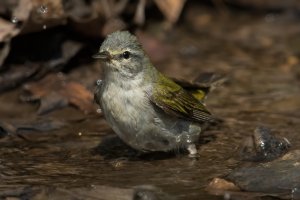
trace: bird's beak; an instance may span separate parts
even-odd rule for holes
[[[112,58],[109,52],[107,51],[101,51],[103,52],[98,52],[98,53],[92,56],[92,57],[96,59],[100,59],[104,61],[112,60],[110,59]]]

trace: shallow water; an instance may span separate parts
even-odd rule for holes
[[[70,107],[48,114],[42,117],[63,121],[67,124],[65,128],[48,132],[35,132],[29,131],[20,134],[27,139],[15,135],[11,135],[0,139],[0,191],[30,185],[45,185],[65,188],[82,187],[88,187],[92,185],[101,185],[128,188],[139,185],[153,185],[180,199],[223,199],[207,194],[205,188],[210,180],[215,177],[225,175],[240,163],[235,159],[241,139],[252,133],[256,126],[263,124],[273,129],[276,134],[284,136],[290,140],[295,150],[300,147],[300,138],[299,133],[300,123],[300,91],[299,84],[300,80],[299,55],[300,45],[298,37],[300,32],[299,21],[295,16],[288,14],[278,14],[273,21],[266,20],[266,15],[235,13],[224,16],[204,9],[206,15],[210,16],[211,21],[199,27],[194,24],[201,18],[201,14],[192,21],[187,15],[188,25],[179,25],[170,36],[166,43],[172,47],[171,53],[167,60],[156,63],[159,69],[166,74],[191,80],[201,72],[213,71],[219,73],[225,74],[229,80],[223,87],[217,89],[210,94],[207,100],[207,104],[212,113],[224,119],[224,123],[206,131],[199,147],[199,158],[190,158],[184,153],[166,154],[138,155],[116,139],[113,133],[100,114],[84,115],[74,108]],[[27,104],[19,101],[20,89],[0,95],[0,106],[1,120],[8,121],[15,119],[35,119],[37,104]]]

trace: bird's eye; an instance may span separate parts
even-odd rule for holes
[[[122,56],[123,54],[123,58],[128,59],[130,56],[130,52],[128,51],[124,51],[126,52],[123,52]]]

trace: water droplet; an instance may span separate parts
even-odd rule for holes
[[[99,107],[96,111],[98,113],[102,113],[102,111]]]
[[[15,24],[18,23],[18,20],[16,16],[13,16],[11,20],[11,22]]]
[[[48,28],[47,27],[44,23],[43,28],[44,30]]]
[[[96,82],[98,86],[101,85],[102,81],[103,80],[98,79],[100,80],[96,80],[98,81]]]
[[[299,188],[295,187],[296,188],[293,188],[291,192],[291,196],[292,198],[290,199],[299,199],[300,195],[300,193]]]
[[[186,138],[186,142],[188,143],[192,143],[192,140],[190,136],[188,135]]]
[[[231,198],[231,197],[230,193],[226,192],[224,194],[224,200],[230,200]]]
[[[38,12],[42,14],[46,14],[48,11],[48,10],[47,6],[43,5],[42,5],[38,8]]]

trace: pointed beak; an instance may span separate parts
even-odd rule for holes
[[[100,59],[104,61],[107,61],[111,59],[112,58],[109,52],[107,51],[101,51],[103,52],[98,52],[98,53],[92,56],[92,57],[96,59]]]

